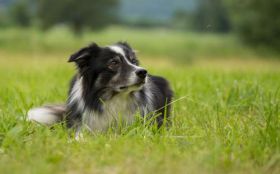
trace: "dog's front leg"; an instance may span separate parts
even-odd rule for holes
[[[76,129],[75,134],[75,140],[78,141],[83,141],[84,139],[83,134],[81,130],[81,126],[80,126]]]

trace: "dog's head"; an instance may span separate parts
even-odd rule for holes
[[[139,66],[139,62],[133,50],[127,43],[123,42],[119,42],[111,46],[101,47],[94,43],[84,48],[75,53],[70,57],[69,62],[75,62],[78,68],[79,74],[87,80],[92,86],[102,89],[108,88],[116,92],[135,91],[140,89],[146,81],[147,71],[143,68]]]

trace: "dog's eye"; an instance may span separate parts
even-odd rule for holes
[[[118,66],[119,65],[119,61],[115,60],[113,60],[109,62],[108,67],[108,68],[113,69],[113,68]]]
[[[117,65],[119,62],[115,60],[114,60],[110,62],[110,65]]]
[[[137,64],[137,60],[136,59],[132,59],[131,62],[133,64]]]

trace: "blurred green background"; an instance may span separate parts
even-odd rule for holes
[[[174,0],[83,0],[79,1],[71,0],[0,0],[0,51],[36,53],[40,52],[69,54],[73,51],[93,41],[102,44],[110,44],[119,40],[127,41],[143,55],[156,58],[158,57],[172,59],[173,62],[182,62],[189,63],[200,58],[225,58],[240,59],[254,57],[263,59],[270,58],[279,58],[280,38],[280,2],[276,0],[269,0],[265,1],[257,0]]]

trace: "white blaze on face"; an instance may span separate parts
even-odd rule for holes
[[[109,48],[113,51],[123,56],[124,59],[126,63],[130,66],[134,68],[134,73],[131,73],[128,79],[128,83],[132,85],[135,83],[136,83],[136,82],[138,78],[135,72],[138,70],[143,69],[143,68],[133,64],[128,60],[130,59],[126,57],[125,52],[122,47],[121,47],[117,45],[113,45],[108,47]]]
[[[109,46],[110,49],[115,52],[122,55],[126,60],[126,58],[125,53],[123,49],[120,47],[116,45],[111,45],[113,46]]]
[[[140,67],[133,64],[128,60],[130,59],[126,57],[125,52],[122,47],[115,45],[111,45],[113,46],[109,46],[110,49],[115,52],[123,56],[125,61],[127,61],[125,62],[136,69],[144,69]]]

